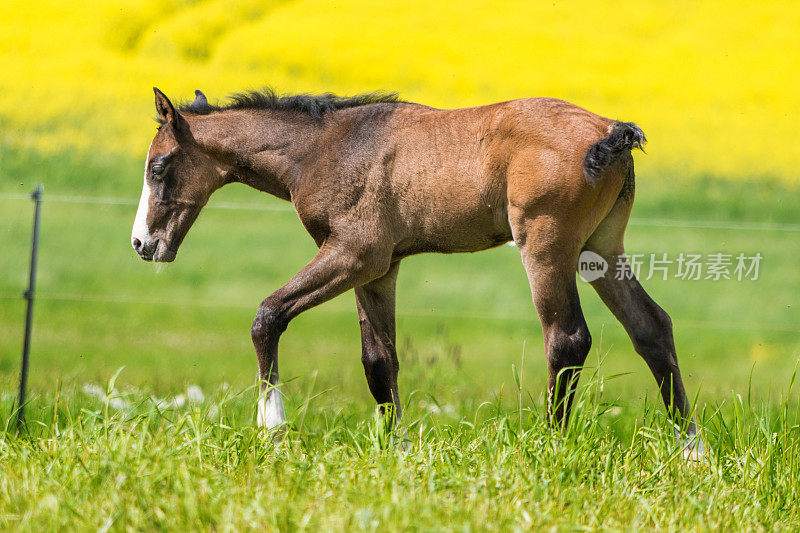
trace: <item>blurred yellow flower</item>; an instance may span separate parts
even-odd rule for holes
[[[649,136],[648,156],[639,158],[639,169],[677,177],[704,173],[743,177],[774,176],[800,183],[800,151],[795,148],[800,113],[800,49],[797,45],[800,4],[793,2],[652,1],[636,2],[578,0],[569,2],[392,1],[388,2],[296,0],[235,2],[170,0],[57,2],[6,0],[0,35],[0,142],[50,152],[69,150],[99,150],[142,156],[152,135],[152,85],[176,99],[188,98],[197,87],[214,99],[242,89],[271,85],[284,92],[325,91],[352,93],[381,89],[399,91],[404,98],[439,107],[469,106],[528,96],[554,96],[567,99],[603,115],[638,122]]]

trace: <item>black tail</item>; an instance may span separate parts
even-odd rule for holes
[[[606,137],[589,148],[583,160],[583,165],[587,181],[593,184],[597,182],[604,171],[618,161],[621,156],[635,148],[643,149],[646,139],[642,130],[632,122],[616,122],[610,132]]]

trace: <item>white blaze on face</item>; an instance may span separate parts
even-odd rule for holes
[[[150,154],[151,146],[148,150],[144,173],[143,184],[143,188],[133,226],[131,239],[138,239],[144,245],[149,241],[150,235],[149,228],[147,224],[147,217],[149,209],[149,201],[151,193],[150,188],[147,182],[147,171]]]
[[[257,423],[259,427],[265,427],[269,429],[275,428],[285,422],[285,416],[280,386],[269,389],[266,396],[262,395],[259,400],[258,408]]]

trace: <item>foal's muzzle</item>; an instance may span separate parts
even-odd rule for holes
[[[146,261],[161,262],[172,262],[176,256],[176,252],[167,246],[161,238],[146,242],[142,242],[139,238],[133,237],[131,241],[132,246],[141,259]]]

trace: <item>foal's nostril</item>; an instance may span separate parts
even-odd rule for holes
[[[132,241],[132,245],[136,252],[140,251],[142,247],[142,242],[137,238],[133,238]]]

